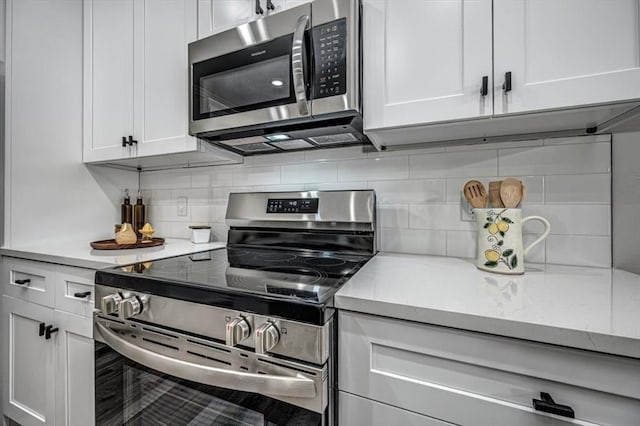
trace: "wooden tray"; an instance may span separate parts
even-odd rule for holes
[[[124,244],[118,245],[114,239],[106,240],[94,241],[90,243],[91,247],[98,250],[116,250],[129,249],[144,248],[160,246],[164,244],[165,240],[164,238],[153,238],[150,240],[146,240],[143,242],[139,240],[133,244]]]

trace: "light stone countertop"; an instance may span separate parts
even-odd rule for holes
[[[527,265],[525,274],[520,276],[507,276],[478,271],[472,260],[430,256],[379,253],[364,266],[335,296],[335,306],[340,309],[517,338],[626,356],[640,358],[640,276],[616,269],[576,267],[553,265]]]
[[[223,242],[215,242],[199,244],[193,244],[190,240],[178,239],[166,239],[163,246],[136,249],[116,250],[94,250],[87,241],[45,242],[21,246],[0,248],[0,255],[9,256],[32,260],[93,269],[99,269],[122,265],[155,260],[170,257],[221,248],[227,245]]]

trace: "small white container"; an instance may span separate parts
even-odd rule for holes
[[[192,230],[191,237],[191,242],[195,244],[208,243],[210,240],[211,230],[211,226],[188,226]]]

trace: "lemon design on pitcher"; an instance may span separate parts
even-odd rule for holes
[[[490,209],[487,213],[486,222],[484,226],[488,233],[487,240],[492,243],[492,248],[485,250],[484,254],[487,261],[484,265],[491,268],[495,268],[502,263],[510,270],[514,268],[518,265],[518,258],[513,249],[504,247],[504,238],[509,229],[509,224],[513,224],[513,221],[504,215],[509,209],[503,209],[500,213]]]

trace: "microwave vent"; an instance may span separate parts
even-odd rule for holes
[[[265,143],[248,143],[250,144],[235,145],[234,148],[243,152],[249,153],[268,152],[277,151],[277,149]]]
[[[321,136],[310,137],[309,140],[319,145],[334,144],[355,142],[359,142],[357,137],[351,133],[340,133],[342,134],[337,134]]]
[[[270,142],[270,144],[279,148],[283,150],[293,150],[309,148],[314,146],[314,145],[302,139],[295,139],[293,140],[277,141]]]

